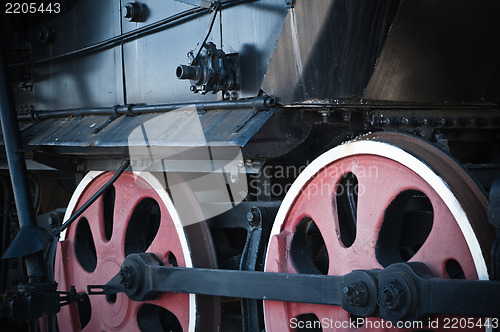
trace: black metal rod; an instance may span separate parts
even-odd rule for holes
[[[34,111],[30,114],[18,116],[18,120],[32,120],[73,116],[108,115],[135,115],[151,113],[160,113],[172,111],[187,107],[195,107],[200,110],[231,109],[246,109],[251,108],[259,110],[269,109],[276,105],[276,99],[267,96],[258,97],[233,101],[218,101],[190,103],[180,103],[153,105],[121,105],[110,107],[77,109],[46,111]]]
[[[291,302],[309,303],[329,305],[341,305],[346,310],[360,317],[377,316],[391,321],[420,319],[431,314],[445,314],[484,317],[500,317],[500,306],[498,299],[500,292],[500,282],[480,280],[459,280],[441,279],[434,276],[422,262],[396,263],[384,269],[356,270],[342,276],[229,270],[164,266],[155,255],[147,253],[127,255],[120,271],[105,285],[87,285],[88,295],[106,295],[123,292],[134,301],[154,300],[161,292],[172,292]]]
[[[105,116],[118,115],[137,115],[151,113],[158,113],[167,112],[186,107],[195,107],[200,110],[233,109],[233,110],[253,108],[259,110],[263,110],[278,107],[281,109],[289,110],[301,108],[313,111],[317,109],[340,110],[352,109],[359,110],[419,110],[426,111],[462,109],[469,109],[498,110],[499,104],[475,104],[461,105],[413,104],[403,104],[385,103],[378,101],[374,101],[371,103],[364,102],[338,103],[326,104],[320,103],[285,105],[279,105],[275,98],[267,96],[256,97],[234,101],[189,102],[153,105],[138,104],[120,105],[108,107],[59,110],[32,110],[28,111],[24,114],[18,116],[18,120],[25,121],[74,116],[78,116],[101,115]],[[183,76],[182,69],[178,70],[177,75]]]
[[[342,298],[342,291],[349,274],[341,276],[275,273],[251,271],[200,269],[146,265],[146,279],[145,284],[153,285],[154,291],[165,292],[177,292],[243,298],[332,305],[343,305]],[[419,278],[415,276],[414,282],[420,289],[419,295],[413,294],[419,318],[422,314],[443,314],[462,315],[482,317],[500,317],[500,305],[497,300],[500,293],[500,282],[494,281],[462,280],[454,280],[434,278],[428,279]],[[389,275],[391,272],[382,270],[371,272]],[[372,294],[376,299],[381,293],[380,288],[378,295]],[[386,319],[390,317],[379,316]],[[410,315],[413,319],[418,318]]]
[[[265,272],[228,270],[198,269],[193,273],[191,269],[171,267],[167,269],[154,268],[152,276],[154,279],[153,284],[158,286],[157,290],[165,292],[178,292],[255,299],[276,300],[280,301],[334,305],[342,305],[342,298],[341,287],[342,281],[341,277],[335,276],[273,273]]]
[[[3,198],[2,219],[2,224],[1,253],[2,255],[6,252],[9,241],[10,233],[10,226],[9,211],[11,200],[11,194],[10,187],[7,182],[4,176],[0,176],[0,184],[2,187],[3,193],[2,200]],[[7,266],[7,260],[0,260],[0,291],[4,292],[6,290]]]
[[[53,238],[58,237],[60,233],[66,229],[92,204],[111,186],[130,165],[130,161],[125,159],[122,163],[119,169],[107,183],[105,184],[81,207],[66,221],[62,224],[60,228],[54,233]]]
[[[422,313],[437,313],[459,315],[491,317],[500,317],[500,304],[499,300],[500,292],[500,282],[482,280],[480,281],[451,280],[437,279],[425,279],[421,281],[421,296],[420,307]]]
[[[29,227],[36,228],[37,226],[34,210],[32,204],[32,200],[27,172],[19,128],[16,116],[15,106],[11,90],[3,44],[0,40],[0,118],[9,170],[20,227]],[[45,274],[42,267],[42,255],[39,253],[25,258],[27,271],[30,280],[43,279]]]

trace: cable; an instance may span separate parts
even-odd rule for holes
[[[107,183],[102,187],[79,209],[65,222],[61,226],[53,235],[53,237],[58,237],[60,233],[66,229],[94,202],[110,187],[129,166],[131,161],[125,159],[122,163],[119,169]]]
[[[57,243],[60,233],[69,227],[81,214],[103,194],[121,175],[130,165],[130,160],[125,160],[121,163],[120,167],[110,180],[105,184],[84,204],[65,222],[61,225],[59,229],[52,234],[50,241],[44,256],[44,260],[46,264],[48,272],[48,279],[52,281],[54,280],[54,262],[56,253]]]
[[[199,45],[198,43],[197,49],[193,52],[194,58],[191,64],[192,65],[196,65],[200,53],[203,47],[208,39],[210,35],[217,16],[217,14],[221,9],[221,4],[219,3],[215,3],[208,9],[212,11],[212,15],[207,31],[203,40]]]
[[[193,19],[202,14],[210,12],[207,8],[201,7],[195,7],[168,17],[164,19],[151,24],[117,36],[105,40],[76,50],[71,51],[47,58],[37,59],[8,65],[11,67],[15,67],[39,64],[60,60],[71,57],[99,51],[118,45],[118,44],[128,42],[134,39],[150,33],[161,31],[169,26],[181,22],[181,20],[189,17]],[[221,6],[224,8],[230,7],[242,3],[254,1],[257,0],[226,0],[221,2]]]

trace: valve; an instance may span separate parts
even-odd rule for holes
[[[215,43],[209,42],[204,44],[197,57],[195,57],[192,51],[188,53],[188,65],[179,65],[176,70],[176,76],[180,79],[189,79],[191,82],[190,90],[196,93],[200,93],[205,94],[209,92],[216,93],[219,91],[224,91],[237,90],[239,87],[239,71],[237,57],[233,55],[227,55],[221,50],[216,48]]]

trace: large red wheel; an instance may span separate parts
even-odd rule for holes
[[[486,220],[487,202],[482,192],[462,168],[449,156],[430,144],[409,135],[390,133],[382,133],[363,137],[334,148],[320,156],[307,167],[290,189],[279,210],[269,242],[265,270],[275,272],[344,275],[356,269],[378,269],[398,262],[413,261],[425,263],[435,275],[444,278],[488,279],[488,255],[494,234]],[[293,331],[295,327],[318,327],[324,331],[344,331],[356,326],[356,330],[383,330],[380,319],[370,318],[361,326],[348,324],[357,319],[340,307],[332,306],[264,301],[266,331]],[[424,326],[424,330],[440,330],[433,327]],[[431,319],[444,318],[437,316]]]
[[[179,216],[167,193],[156,178],[148,173],[124,173],[98,200],[87,209],[75,223],[68,228],[58,246],[55,265],[55,278],[61,290],[67,290],[71,286],[75,286],[78,292],[86,293],[87,285],[98,285],[105,284],[117,273],[126,256],[131,253],[148,252],[154,253],[164,264],[185,267],[215,267],[215,256],[208,228],[204,222],[194,224],[184,227]],[[107,331],[111,330],[130,331],[195,331],[209,331],[217,329],[220,308],[216,298],[197,297],[191,294],[165,293],[153,301],[137,302],[131,301],[122,293],[112,296],[91,296],[82,302],[63,307],[58,315],[58,322],[61,331]],[[82,181],[75,192],[68,208],[66,218],[73,213],[110,179],[113,173],[90,172]],[[190,213],[196,213],[197,208],[194,204]]]

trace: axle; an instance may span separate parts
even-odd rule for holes
[[[495,317],[500,316],[500,282],[494,281],[450,280],[436,278],[423,263],[402,263],[394,264],[383,270],[357,270],[343,276],[330,276],[306,274],[295,274],[171,267],[162,265],[154,254],[129,254],[122,265],[120,272],[105,285],[88,286],[89,295],[118,293],[123,291],[131,300],[140,301],[155,299],[161,292],[175,292],[292,302],[311,303],[342,306],[346,310],[359,317],[380,317],[387,320],[415,320],[430,314],[451,314],[472,316]]]

